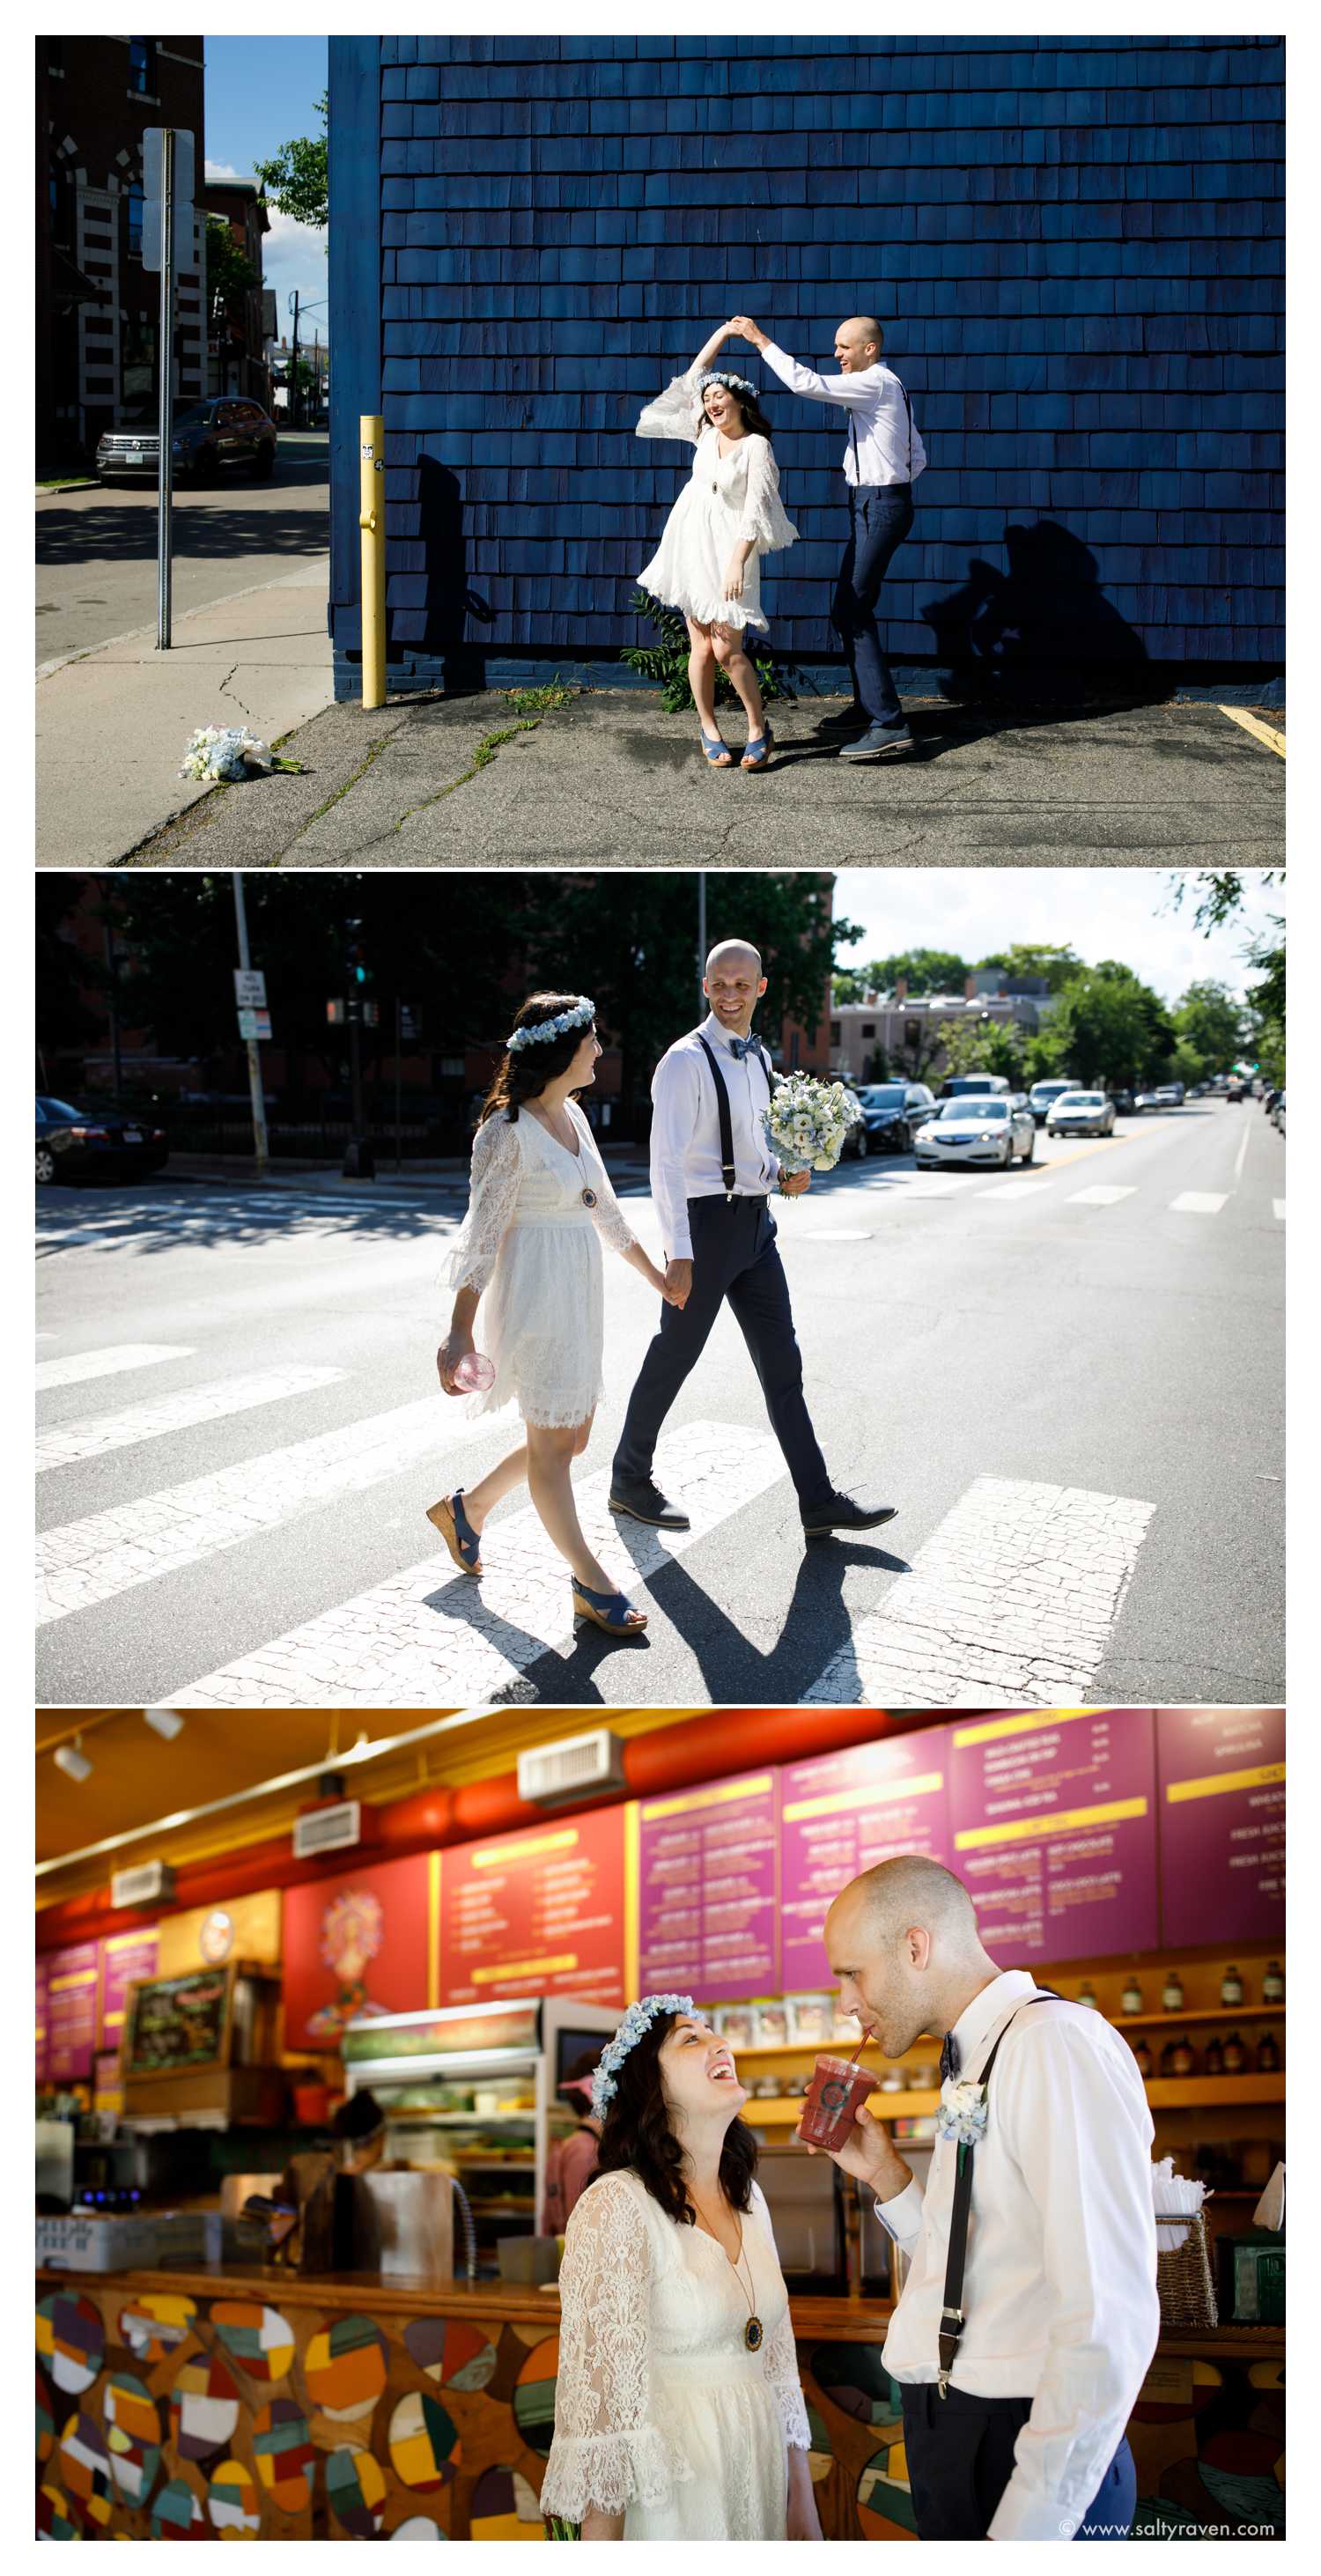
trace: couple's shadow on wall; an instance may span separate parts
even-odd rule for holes
[[[419,460],[416,536],[408,542],[418,550],[424,583],[424,600],[420,615],[416,606],[392,622],[392,632],[411,651],[442,660],[446,695],[484,689],[487,652],[497,648],[495,608],[470,580],[463,490],[458,476],[437,460],[425,454]],[[480,640],[473,640],[472,629],[477,628]]]

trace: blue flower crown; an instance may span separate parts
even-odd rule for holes
[[[748,379],[731,371],[712,369],[703,372],[699,379],[699,392],[703,394],[709,385],[718,383],[730,390],[755,402],[758,398],[756,386]]]
[[[618,2091],[615,2076],[627,2056],[646,2035],[653,2021],[662,2014],[692,2014],[694,2007],[692,1996],[673,1994],[646,1996],[630,2005],[613,2037],[602,2052],[592,2080],[592,2103],[596,2116],[603,2119],[608,2104]]]
[[[505,1041],[508,1052],[517,1052],[530,1045],[548,1043],[555,1037],[575,1029],[588,1027],[595,1020],[596,1012],[594,1001],[580,996],[572,1007],[546,1020],[516,1028]]]

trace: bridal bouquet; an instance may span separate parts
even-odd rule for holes
[[[179,776],[199,781],[237,781],[255,773],[264,774],[276,770],[300,774],[302,763],[278,758],[245,727],[209,727],[195,730],[187,744]]]
[[[764,1131],[785,1172],[796,1173],[804,1170],[829,1171],[837,1165],[848,1129],[860,1120],[863,1112],[855,1096],[841,1082],[825,1082],[804,1074],[791,1074],[778,1083],[763,1117]]]

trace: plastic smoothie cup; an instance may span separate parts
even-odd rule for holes
[[[827,2053],[817,2057],[800,2124],[800,2135],[806,2143],[836,2150],[845,2143],[858,2111],[875,2088],[875,2075],[856,2061]]]

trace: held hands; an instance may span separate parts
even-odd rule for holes
[[[693,1264],[691,1258],[668,1260],[661,1291],[667,1302],[681,1309],[685,1306],[691,1293],[693,1277]]]
[[[475,1347],[471,1331],[453,1326],[437,1353],[437,1365],[443,1392],[452,1396],[459,1392],[453,1382],[454,1373],[462,1359],[473,1351]]]
[[[837,2149],[818,2148],[803,2140],[799,2131],[792,2133],[796,2142],[807,2145],[809,2154],[827,2153],[840,2169],[856,2177],[880,2200],[895,2198],[912,2179],[911,2169],[897,2153],[885,2123],[860,2106],[853,2128],[843,2145]]]
[[[811,1180],[810,1169],[795,1173],[781,1173],[779,1183],[780,1194],[791,1197],[802,1194],[809,1188]]]
[[[677,1294],[671,1280],[669,1270],[662,1272],[655,1264],[648,1261],[645,1274],[649,1283],[667,1304],[683,1305],[684,1298]]]
[[[763,349],[769,345],[768,336],[763,332],[752,318],[746,315],[736,315],[731,319],[730,328],[731,333],[747,341],[756,348]]]

